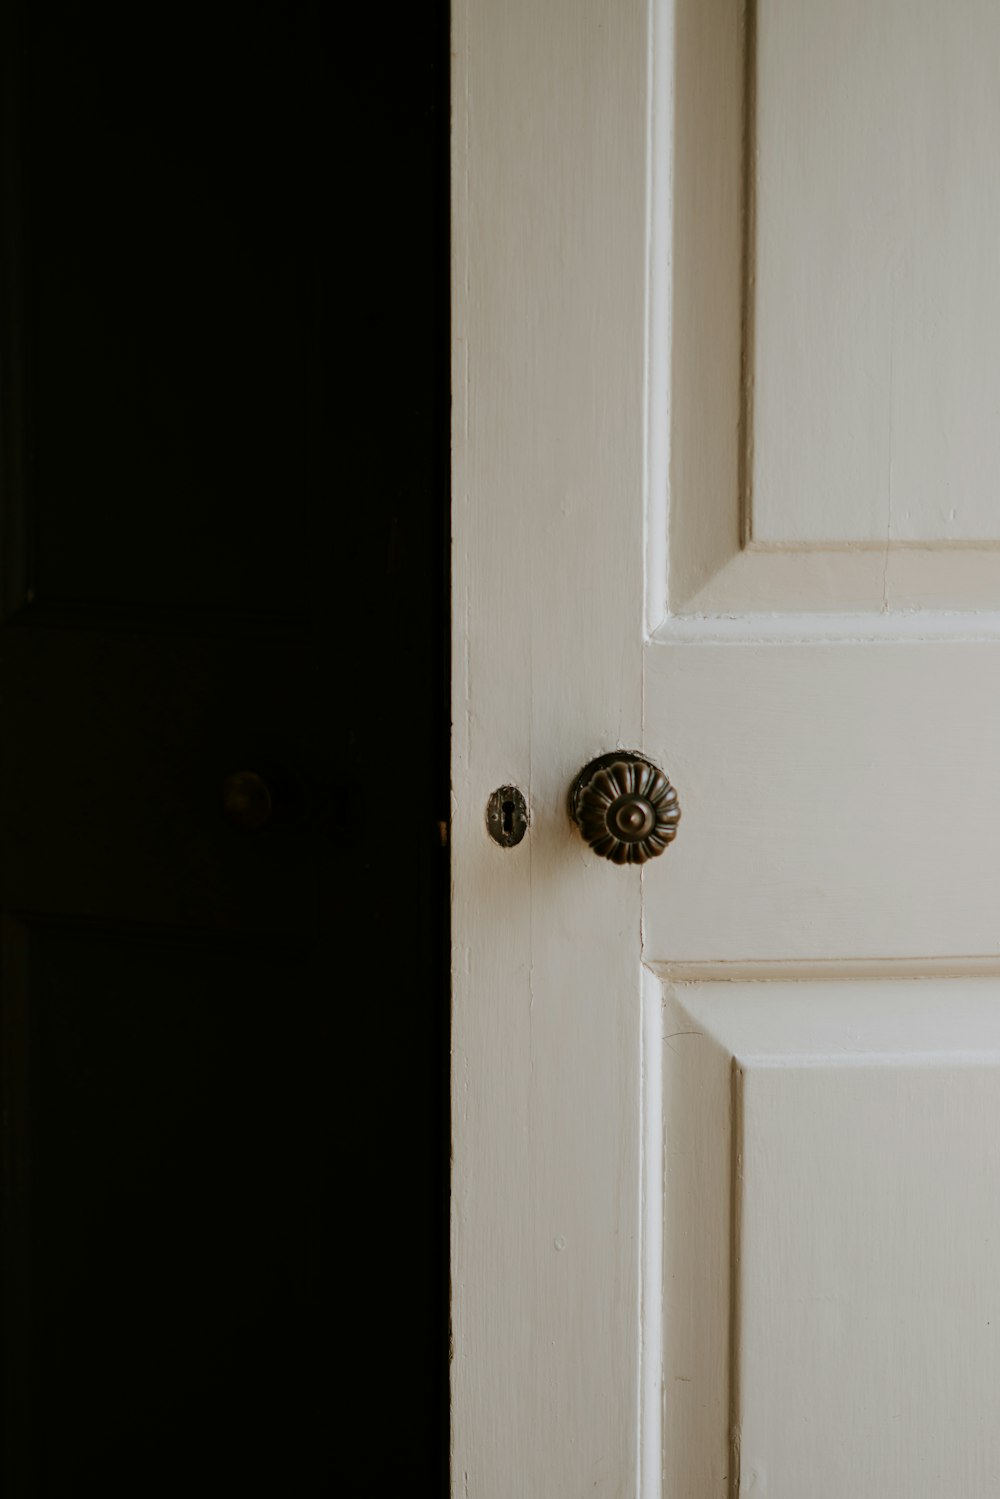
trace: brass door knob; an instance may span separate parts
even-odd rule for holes
[[[255,830],[263,826],[272,814],[272,798],[269,788],[261,776],[251,771],[237,771],[227,776],[223,783],[223,808],[228,818],[235,824],[246,829]]]
[[[570,812],[584,838],[596,853],[618,864],[641,864],[661,854],[676,836],[680,815],[677,792],[663,772],[645,757],[635,752],[615,751],[590,762],[577,776],[570,791]]]

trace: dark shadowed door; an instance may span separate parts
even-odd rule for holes
[[[378,1395],[388,1337],[409,1395],[381,1459],[383,1480],[441,1471],[440,1419],[442,1046],[441,943],[441,627],[446,465],[440,314],[447,292],[442,226],[443,22],[428,15],[382,69],[398,181],[393,215],[366,188],[374,135],[361,154],[351,139],[372,102],[357,73],[361,35],[319,23],[320,7],[23,3],[3,7],[2,627],[0,631],[0,883],[2,951],[4,1493],[15,1499],[82,1494],[319,1493],[352,1487],[359,1419]],[[389,278],[390,229],[407,247]]]

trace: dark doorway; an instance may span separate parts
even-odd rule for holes
[[[4,1],[2,12],[2,320],[0,324],[0,1031],[4,1125],[3,1316],[4,1493],[9,1497],[389,1493],[446,1487],[447,858],[448,16],[442,3],[349,17],[327,5]]]

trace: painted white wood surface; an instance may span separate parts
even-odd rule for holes
[[[742,642],[647,645],[646,739],[677,785],[684,813],[678,840],[644,879],[646,951],[655,960],[923,958],[1000,955],[1000,652],[998,642],[926,641],[757,644],[750,633]]]
[[[453,1484],[458,1499],[554,1499],[635,1493],[638,1388],[640,907],[638,882],[588,858],[565,813],[568,784],[586,759],[641,732],[643,395],[647,18],[644,5],[596,0],[458,0],[453,9],[454,560],[453,995]],[[484,809],[493,789],[513,781],[530,801],[531,831],[519,847],[503,852],[487,839]]]
[[[994,352],[1000,327],[1000,296],[993,271],[999,235],[1000,174],[992,147],[999,108],[996,10],[982,0],[935,7],[927,0],[827,5],[820,0],[659,0],[659,26],[670,31],[670,58],[659,67],[653,95],[672,104],[673,138],[651,175],[650,225],[667,216],[656,199],[669,199],[670,241],[659,235],[651,300],[650,347],[669,346],[651,366],[654,408],[668,412],[669,476],[648,494],[652,619],[740,613],[1000,609],[1000,507],[995,500],[1000,382]]]
[[[829,414],[814,399],[851,412],[853,365],[838,355],[838,298],[808,302],[816,377],[798,382],[786,421],[788,454],[759,460],[804,465],[794,507],[758,527],[755,420],[780,421],[778,280],[761,260],[774,241],[806,285],[797,196],[801,162],[755,198],[746,182],[757,166],[743,86],[774,91],[760,119],[771,160],[812,143],[831,174],[852,156],[819,130],[808,76],[819,69],[834,118],[855,70],[896,132],[882,150],[910,151],[896,108],[971,128],[998,107],[986,87],[998,22],[979,0],[943,9],[874,0],[853,34],[858,48],[874,26],[888,77],[881,93],[831,8],[772,0],[458,0],[454,13],[454,466],[455,560],[453,1397],[455,1493],[467,1499],[764,1495],[783,1499],[995,1493],[1000,1464],[990,1413],[1000,1407],[991,1310],[1000,1042],[1000,552],[982,403],[1000,388],[966,301],[1000,208],[968,185],[992,155],[978,138],[959,168],[953,206],[985,239],[960,246],[942,229],[921,263],[913,238],[931,183],[905,172],[892,224],[867,219],[866,193],[837,182],[864,245],[853,296],[887,244],[902,246],[891,266],[915,311],[895,333],[905,366],[898,426],[885,401],[866,413],[914,494],[882,537],[885,494],[816,470]],[[587,854],[565,813],[569,782],[589,757],[615,746],[644,748],[678,784],[684,814],[677,843],[640,876]],[[496,850],[483,825],[489,792],[511,780],[528,794],[533,824],[518,850]],[[750,402],[743,381],[751,227],[754,275],[771,278]],[[960,431],[958,393],[972,380],[986,381]],[[898,55],[890,42],[904,12],[913,19]],[[937,317],[930,284],[952,275]],[[938,171],[955,142],[927,145]],[[813,57],[822,26],[841,40]],[[909,97],[926,68],[926,100]]]
[[[664,1378],[666,1391],[665,1494],[732,1493],[822,1499],[992,1494],[1000,1471],[1000,1280],[996,1271],[1000,1226],[1000,983],[995,979],[665,984],[663,1009],[666,1185]]]
[[[773,545],[922,543],[932,546],[1000,539],[1000,277],[1000,11],[992,0],[837,0],[758,0],[756,32],[752,539]]]

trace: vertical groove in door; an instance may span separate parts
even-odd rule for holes
[[[754,337],[756,236],[756,148],[757,0],[746,0],[744,14],[743,118],[741,288],[742,299],[739,464],[740,545],[744,549],[752,539],[753,463]]]
[[[641,1098],[640,1306],[639,1499],[662,1499],[664,1479],[664,1404],[665,1400],[663,1320],[664,1316],[664,1248],[665,1172],[663,1072],[664,1025],[663,1020],[663,988],[653,973],[642,968]]]
[[[734,1058],[731,1065],[730,1106],[731,1198],[730,1221],[729,1310],[729,1489],[730,1499],[738,1499],[740,1488],[741,1439],[740,1426],[740,1367],[741,1281],[740,1265],[742,1221],[743,1147],[743,1095],[744,1071],[738,1059]]]

